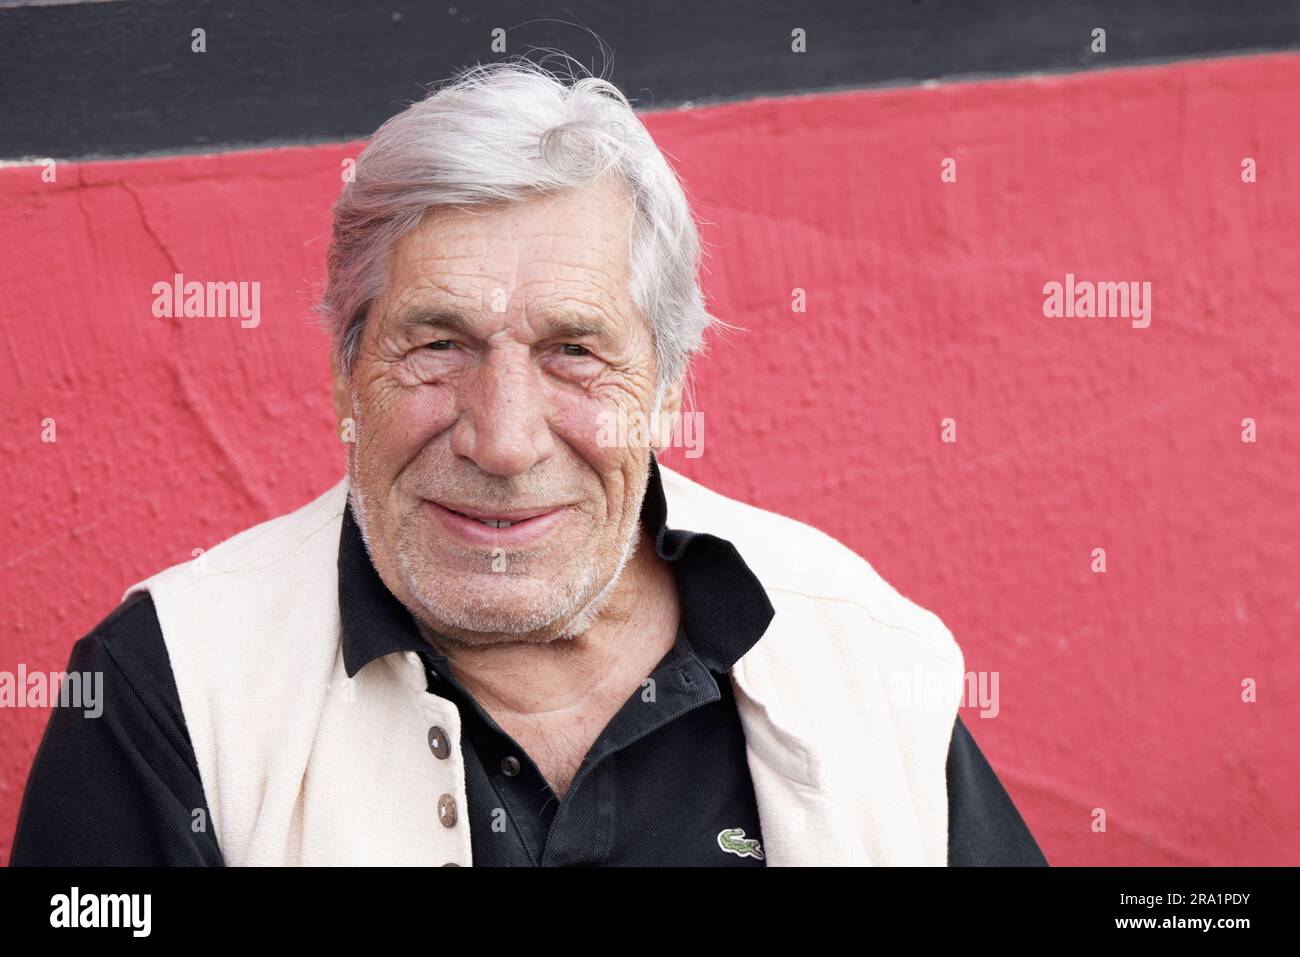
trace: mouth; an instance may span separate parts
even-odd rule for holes
[[[444,529],[460,540],[473,544],[523,546],[539,541],[563,523],[569,511],[568,504],[509,510],[482,510],[458,503],[443,503],[426,500],[425,505]]]
[[[462,506],[453,506],[442,503],[434,503],[446,510],[463,517],[481,522],[491,527],[503,528],[522,523],[547,514],[564,506],[546,507],[528,510],[514,510],[506,512],[492,512],[482,511]]]

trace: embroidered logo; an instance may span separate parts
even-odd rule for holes
[[[732,853],[740,857],[752,857],[762,860],[764,856],[759,840],[755,838],[745,838],[745,831],[741,828],[731,828],[720,831],[717,837],[718,846],[725,852]]]

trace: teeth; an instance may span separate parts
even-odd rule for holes
[[[502,520],[485,520],[479,519],[480,522],[491,527],[500,528],[510,527],[514,522]]]

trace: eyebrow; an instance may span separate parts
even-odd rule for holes
[[[549,333],[548,338],[564,339],[609,338],[609,330],[604,322],[579,318],[559,317],[546,322],[546,328]]]
[[[400,328],[405,329],[420,326],[432,326],[461,334],[469,338],[478,338],[477,332],[472,321],[459,311],[445,308],[413,307],[400,314],[397,321]],[[543,319],[543,338],[571,340],[597,338],[613,339],[609,327],[603,320],[560,314]]]
[[[397,320],[398,326],[403,329],[427,325],[447,329],[469,337],[474,337],[475,331],[469,320],[462,314],[454,310],[422,307],[413,307],[400,314]]]

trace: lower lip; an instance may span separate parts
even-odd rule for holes
[[[568,507],[562,506],[549,512],[499,528],[486,525],[479,521],[452,511],[434,502],[426,501],[425,506],[448,532],[461,540],[472,544],[496,546],[523,547],[541,540],[564,520]]]

